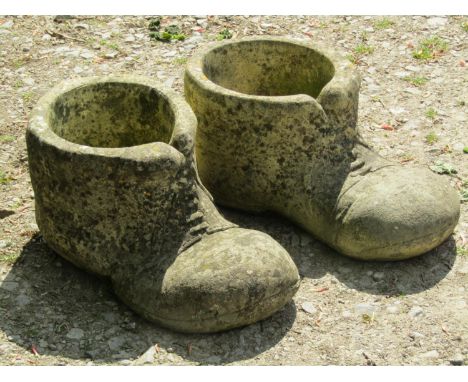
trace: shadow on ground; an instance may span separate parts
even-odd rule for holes
[[[251,358],[271,348],[284,337],[295,321],[296,309],[293,301],[271,317],[253,325],[217,334],[179,334],[159,327],[139,317],[123,304],[113,293],[110,282],[80,270],[50,250],[39,235],[27,243],[6,278],[0,284],[0,327],[12,341],[29,351],[34,347],[40,354],[109,363],[121,360],[134,361],[154,345],[158,344],[154,357],[163,363],[173,361],[172,352],[186,360],[206,364],[223,364]]]
[[[125,359],[129,363],[137,359],[156,343],[160,350],[153,355],[159,363],[173,363],[175,354],[188,361],[204,364],[224,364],[254,357],[276,345],[288,332],[296,320],[296,307],[292,302],[268,319],[247,327],[210,335],[195,335],[179,334],[158,327],[139,317],[119,301],[113,293],[109,282],[76,268],[50,250],[39,235],[29,241],[7,276],[0,285],[0,328],[8,335],[10,340],[29,351],[34,344],[40,354],[109,363]],[[298,267],[302,278],[320,279],[329,273],[348,287],[372,294],[393,296],[414,294],[430,288],[443,279],[453,266],[456,254],[455,241],[451,239],[429,253],[413,259],[397,262],[362,262],[341,255],[316,240],[312,236],[280,217],[271,215],[252,216],[228,209],[222,209],[227,218],[243,227],[257,229],[269,234],[288,250]]]
[[[257,229],[267,233],[280,243],[290,254],[298,267],[301,277],[318,279],[330,273],[340,282],[350,288],[371,294],[391,296],[408,295],[419,293],[432,287],[441,281],[452,268],[456,258],[456,244],[452,236],[445,242],[433,250],[423,255],[408,260],[391,262],[361,261],[342,255],[319,241],[305,231],[279,216],[272,214],[258,215],[254,217],[235,210],[223,208],[223,212],[227,218],[245,228]]]

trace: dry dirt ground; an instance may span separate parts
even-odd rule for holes
[[[467,98],[468,17],[185,17],[163,17],[162,26],[178,23],[187,39],[168,43],[150,40],[148,28],[149,17],[0,17],[0,365],[132,365],[136,364],[345,365],[460,365],[467,362],[468,348],[467,279],[468,275],[467,212],[468,187],[467,146]],[[138,317],[114,296],[108,283],[76,268],[52,252],[42,240],[34,216],[34,197],[30,181],[24,135],[30,110],[41,95],[60,80],[80,76],[133,73],[154,77],[183,94],[184,64],[197,48],[216,38],[226,28],[237,38],[247,35],[279,35],[325,42],[347,53],[362,75],[359,122],[362,135],[382,155],[408,166],[418,164],[440,172],[460,192],[462,216],[452,237],[433,251],[417,258],[400,262],[362,262],[341,256],[289,222],[276,216],[253,216],[223,209],[228,218],[245,227],[252,227],[269,233],[289,251],[300,271],[303,283],[293,301],[270,318],[251,326],[215,335],[184,335],[162,329]]]

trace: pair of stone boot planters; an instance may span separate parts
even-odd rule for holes
[[[249,324],[266,317],[282,307],[296,292],[299,280],[297,269],[284,249],[266,234],[239,228],[228,222],[218,213],[198,176],[194,153],[195,135],[198,167],[203,181],[219,203],[253,212],[270,210],[283,214],[344,254],[362,259],[395,260],[418,255],[438,245],[449,236],[458,220],[459,206],[456,193],[442,180],[426,170],[403,168],[376,155],[359,138],[356,128],[359,78],[348,63],[334,53],[312,45],[281,39],[248,39],[238,42],[221,43],[199,52],[189,62],[186,73],[186,96],[198,119],[198,124],[188,105],[174,93],[147,79],[127,77],[76,80],[60,85],[40,100],[33,113],[27,135],[31,179],[36,195],[36,218],[44,238],[54,250],[80,267],[110,278],[119,297],[146,318],[179,331],[212,332]]]

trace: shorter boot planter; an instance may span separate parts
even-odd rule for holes
[[[213,332],[249,324],[271,315],[290,300],[298,288],[299,277],[296,267],[285,250],[269,236],[260,232],[239,228],[226,220],[219,214],[198,178],[193,152],[196,120],[191,110],[181,97],[146,78],[129,76],[80,79],[64,82],[42,97],[33,112],[27,132],[27,142],[31,179],[35,194],[37,222],[43,236],[50,247],[77,266],[111,279],[117,295],[133,309],[148,319],[175,330],[189,332]]]
[[[279,38],[249,38],[242,40],[217,43],[199,51],[188,62],[185,78],[185,96],[198,118],[196,149],[199,172],[202,180],[218,203],[252,212],[275,211],[289,218],[340,252],[359,259],[380,260],[399,260],[419,255],[442,243],[453,231],[459,217],[459,198],[446,180],[422,167],[404,167],[380,157],[361,140],[356,127],[360,78],[349,62],[334,52],[314,44]]]

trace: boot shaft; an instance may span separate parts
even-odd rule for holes
[[[142,258],[156,254],[176,254],[207,231],[225,223],[218,213],[207,214],[213,217],[207,221],[203,213],[197,213],[202,209],[210,211],[214,208],[209,200],[199,201],[204,192],[197,181],[196,167],[193,156],[193,144],[196,120],[185,102],[168,90],[159,91],[160,86],[139,77],[118,77],[72,81],[58,86],[41,99],[34,111],[27,133],[27,141],[31,178],[36,200],[36,219],[43,236],[52,248],[77,265],[102,275],[109,275],[117,265],[137,266],[143,263]]]
[[[288,205],[290,199],[283,192],[300,184],[307,188],[318,183],[304,178],[304,174],[322,174],[328,185],[336,183],[335,189],[337,193],[341,186],[340,181],[347,173],[351,162],[355,159],[353,150],[358,140],[357,121],[359,77],[349,62],[337,54],[311,44],[278,38],[256,38],[219,44],[202,50],[193,56],[188,65],[185,78],[185,94],[188,101],[198,118],[198,128],[196,145],[199,171],[203,181],[221,203],[230,205],[227,194],[236,194],[235,199],[245,200],[247,210],[261,209],[262,205],[278,205],[279,209],[287,210],[294,207]],[[323,192],[325,198],[331,191],[328,186],[323,191],[316,188],[310,192]],[[257,200],[250,195],[261,195]],[[312,167],[304,172],[304,166]],[[328,172],[323,169],[334,169]]]

